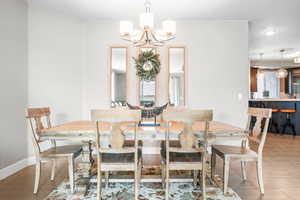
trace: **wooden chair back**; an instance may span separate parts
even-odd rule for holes
[[[36,155],[38,155],[41,151],[39,144],[41,142],[40,137],[41,130],[45,128],[50,128],[51,126],[50,113],[51,115],[50,108],[48,107],[44,107],[40,108],[28,108],[26,111],[26,118],[29,120],[31,129],[32,131],[32,139]]]
[[[107,110],[92,110],[91,113],[91,119],[96,122],[97,130],[96,138],[95,139],[96,146],[100,152],[117,152],[121,153],[124,152],[128,152],[129,148],[124,148],[125,137],[122,132],[121,128],[121,124],[125,122],[133,122],[134,124],[134,131],[135,149],[137,146],[137,140],[136,131],[138,122],[141,120],[141,111],[139,110],[126,110],[111,109]],[[109,139],[109,148],[105,147],[103,148],[100,144],[101,126],[104,123],[109,123],[111,126],[111,133]],[[132,151],[133,149],[131,148]]]
[[[182,149],[186,149],[187,151],[190,149],[194,149],[192,148],[198,145],[194,143],[196,142],[196,138],[193,132],[192,127],[194,123],[198,121],[205,122],[204,138],[206,141],[208,134],[209,126],[209,122],[212,121],[213,117],[213,111],[211,110],[198,110],[184,109],[180,110],[173,109],[169,110],[165,110],[163,113],[164,120],[167,122],[167,132],[166,136],[167,146],[168,149],[169,142],[170,122],[178,122],[183,123],[184,127],[183,132],[179,135],[179,139],[181,146]]]
[[[248,120],[246,130],[250,131],[249,132],[248,140],[249,142],[249,146],[250,148],[258,153],[258,155],[261,155],[262,153],[268,131],[269,123],[272,113],[272,109],[258,108],[249,108],[248,111]],[[251,123],[253,120],[253,118],[255,118],[255,122],[253,127],[252,129]]]

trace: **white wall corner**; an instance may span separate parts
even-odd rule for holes
[[[0,180],[2,180],[14,174],[28,166],[35,164],[36,161],[34,155],[33,157],[29,157],[4,168],[0,169]]]

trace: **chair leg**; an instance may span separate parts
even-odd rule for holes
[[[68,158],[69,173],[69,177],[70,185],[71,193],[74,193],[74,161],[73,156],[71,156],[69,157]]]
[[[34,192],[32,193],[36,194],[38,191],[39,184],[40,180],[41,170],[41,163],[39,160],[36,164],[35,180],[34,188]]]
[[[197,170],[193,170],[193,183],[194,187],[197,187],[197,183],[198,181],[197,180],[199,171]]]
[[[223,171],[224,169],[223,174],[224,178],[223,179],[223,191],[224,195],[226,195],[228,191],[228,186],[229,170],[229,160],[228,158],[224,158],[224,166]]]
[[[212,153],[211,158],[211,180],[214,180],[214,173],[216,165],[216,155],[213,151]]]
[[[279,132],[279,128],[277,123],[274,123],[274,125],[277,135]]]
[[[169,173],[168,166],[165,166],[166,170],[165,171],[166,178],[165,179],[165,200],[169,200]]]
[[[206,162],[205,153],[202,160],[202,174],[201,178],[202,176],[201,180],[202,179],[201,181],[202,185],[201,183],[202,187],[202,199],[205,200],[206,200]]]
[[[108,188],[109,176],[109,171],[106,171],[105,174],[105,188],[107,189]]]
[[[272,132],[273,125],[273,121],[271,117],[269,121],[269,123],[268,132]]]
[[[52,162],[54,162],[52,164],[51,177],[51,181],[53,181],[55,176],[56,160],[54,158]]]
[[[284,124],[282,129],[281,134],[284,134],[286,129],[286,125]]]
[[[137,200],[138,200],[138,196],[139,192],[138,187],[138,174],[136,170],[135,174],[134,187],[134,199]]]
[[[262,160],[260,159],[259,158],[256,164],[257,164],[257,175],[258,181],[260,188],[261,194],[264,194],[264,188],[263,179],[262,164]]]
[[[138,186],[139,172],[139,165],[137,165],[135,166],[134,179],[134,199],[137,200],[138,200],[139,190]]]
[[[296,136],[296,133],[294,124],[291,124],[291,127],[293,132],[293,136]]]
[[[166,186],[165,181],[166,176],[165,169],[166,169],[164,164],[162,161],[161,166],[161,170],[162,182],[162,186],[165,190],[165,184]]]
[[[140,162],[139,166],[138,170],[139,168],[138,173],[138,188],[140,189],[141,182],[142,172],[142,162],[141,164]]]
[[[247,179],[246,174],[246,162],[245,161],[241,161],[241,167],[242,175],[242,179],[245,181]]]
[[[100,163],[97,163],[97,200],[101,200],[101,189],[102,181],[101,168]]]

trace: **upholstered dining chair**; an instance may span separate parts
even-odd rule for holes
[[[248,120],[247,124],[246,129],[249,133],[248,139],[243,141],[241,147],[237,147],[220,145],[212,145],[211,172],[211,177],[214,178],[214,174],[216,162],[216,154],[223,160],[223,190],[224,194],[227,194],[229,173],[229,169],[230,161],[240,161],[241,163],[242,176],[243,180],[246,180],[246,162],[251,161],[256,162],[258,183],[259,183],[261,194],[264,194],[263,176],[262,167],[262,155],[265,142],[267,135],[269,123],[272,113],[272,109],[256,108],[248,108]],[[254,121],[254,127],[253,123]]]
[[[141,116],[140,110],[117,110],[112,109],[108,110],[92,110],[91,115],[91,119],[96,122],[97,131],[96,134],[95,141],[97,156],[97,199],[101,199],[102,172],[104,172],[107,176],[107,172],[122,171],[134,171],[134,199],[137,200],[139,193],[139,185],[141,174],[142,161],[141,158],[141,152],[138,147],[137,128],[137,124],[139,123]],[[126,145],[125,138],[123,134],[121,128],[121,124],[124,122],[129,122],[134,123],[134,145]],[[109,139],[109,144],[105,145],[102,143],[100,146],[101,140],[101,127],[104,123],[108,123],[111,125],[111,129]],[[106,176],[106,181],[108,178]]]
[[[50,108],[47,107],[43,108],[27,108],[26,118],[29,120],[32,131],[32,140],[34,148],[36,160],[35,185],[34,183],[34,195],[38,192],[41,170],[41,163],[47,161],[52,161],[51,179],[53,182],[55,175],[56,159],[61,158],[67,158],[68,162],[69,175],[70,183],[70,187],[72,194],[74,191],[74,159],[79,156],[82,150],[82,147],[78,145],[56,146],[55,140],[51,140],[51,145],[52,147],[44,151],[41,151],[40,143],[47,142],[40,139],[41,131],[45,128],[51,128],[50,113]]]
[[[207,148],[207,142],[209,126],[209,122],[213,119],[213,110],[195,110],[185,109],[183,110],[166,110],[162,113],[167,126],[165,147],[162,147],[161,155],[162,173],[163,184],[165,188],[165,199],[169,200],[169,184],[170,176],[169,171],[174,170],[186,170],[194,172],[194,177],[197,177],[197,173],[202,170],[202,176],[201,181],[199,181],[202,186],[203,194],[203,199],[206,199],[206,194],[205,179],[206,177],[205,168]],[[205,128],[203,132],[204,145],[200,147],[197,137],[193,134],[192,126],[198,121],[205,123]],[[170,138],[170,134],[172,123],[183,123],[183,130],[178,136],[179,142],[173,142]]]

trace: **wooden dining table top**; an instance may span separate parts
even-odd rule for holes
[[[85,120],[80,121],[74,121],[70,122],[44,129],[41,132],[41,137],[47,139],[67,138],[76,137],[89,138],[94,136],[96,132],[96,122]],[[246,133],[244,129],[233,126],[229,124],[215,121],[211,121],[209,124],[209,131],[211,135],[220,136],[218,137],[227,136],[239,136],[237,137],[245,136]],[[167,129],[166,124],[160,120],[159,122],[162,126],[139,126],[136,131],[144,135],[151,133],[157,133],[155,135],[164,134]],[[177,122],[170,122],[170,133],[180,133],[183,129],[183,123]],[[121,125],[121,130],[125,133],[134,133],[134,127],[132,122],[126,122]],[[100,133],[105,134],[109,134],[111,127],[109,123],[100,123],[99,127]],[[193,126],[193,130],[196,132],[203,132],[205,128],[205,122],[196,122]],[[164,136],[160,136],[161,139]]]

